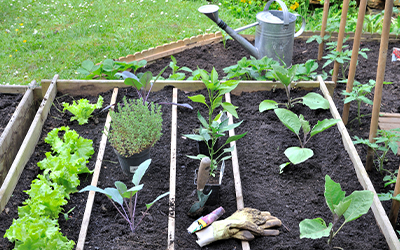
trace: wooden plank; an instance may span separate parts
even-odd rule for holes
[[[76,250],[83,250],[86,237],[92,209],[93,204],[95,195],[95,191],[90,191],[88,197],[84,214],[82,221],[80,232],[76,248]],[[101,167],[107,141],[107,136],[106,134],[110,127],[111,118],[109,110],[106,120],[104,131],[99,147],[98,154],[93,175],[91,183],[92,186],[97,186],[98,179],[100,174]],[[112,95],[110,104],[115,103],[118,94],[118,90],[119,89],[115,88]]]
[[[6,177],[9,170],[27,133],[35,115],[36,111],[34,94],[33,93],[33,89],[25,88],[26,91],[22,99],[15,110],[12,116],[0,137],[0,186]]]
[[[400,244],[387,216],[371,182],[366,171],[358,154],[343,122],[339,121],[337,124],[340,133],[341,133],[344,146],[349,155],[352,162],[357,175],[358,180],[365,190],[371,190],[374,194],[374,199],[371,208],[374,214],[377,224],[381,230],[388,244],[390,249],[400,249]],[[320,82],[320,87],[325,97],[330,103],[330,110],[334,119],[341,119],[339,112],[338,112],[334,103],[321,77],[317,76]]]
[[[391,117],[379,117],[378,119],[379,123],[393,124],[397,124],[399,128],[400,126],[400,117],[393,116]]]
[[[400,114],[398,113],[387,113],[381,112],[380,115],[380,117],[395,117],[400,118]]]
[[[0,85],[0,93],[17,94],[24,94],[28,88],[28,86],[26,85]]]
[[[35,149],[35,145],[36,145],[40,137],[43,125],[46,119],[51,106],[56,94],[56,82],[58,78],[58,75],[55,75],[48,89],[48,91],[44,97],[37,112],[31,125],[20,148],[10,169],[3,184],[0,189],[0,213],[4,209],[15,188],[16,185],[25,166]]]
[[[168,239],[167,250],[175,250],[175,208],[176,186],[176,159],[177,127],[177,106],[172,104],[172,113],[171,136],[171,145],[170,168],[170,181],[169,179],[170,184],[169,205],[168,228]],[[174,87],[173,92],[173,98],[172,103],[178,103],[177,97],[178,95],[178,89]]]
[[[230,147],[234,147],[234,149],[231,153],[232,157],[232,165],[234,177],[235,188],[237,207],[237,209],[243,209],[244,205],[242,189],[238,159],[236,143],[235,141],[234,141],[230,143]],[[248,241],[241,241],[243,250],[250,250],[250,246]],[[230,93],[225,93],[225,101],[231,103],[231,100]],[[229,125],[233,124],[233,117],[230,113],[226,113],[228,114],[229,121]],[[232,130],[229,130],[229,137],[234,136],[235,134],[234,129],[230,129]]]

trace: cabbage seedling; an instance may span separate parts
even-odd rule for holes
[[[305,161],[313,156],[313,152],[310,148],[305,148],[306,143],[315,135],[329,128],[337,123],[341,119],[325,119],[322,121],[318,121],[316,125],[311,129],[309,122],[305,120],[303,114],[298,116],[291,111],[284,109],[275,109],[274,111],[282,123],[290,130],[295,133],[298,138],[300,143],[300,147],[290,147],[286,149],[284,153],[290,162],[285,163],[280,165],[280,173],[282,173],[284,168],[291,162],[296,165]],[[301,127],[303,132],[303,140],[299,137]]]
[[[374,192],[367,190],[359,191],[355,191],[347,197],[345,195],[346,191],[342,191],[340,184],[335,182],[327,175],[325,177],[325,190],[324,194],[327,204],[333,215],[333,221],[327,227],[325,222],[322,218],[308,219],[301,221],[299,225],[300,231],[300,238],[317,239],[330,236],[327,243],[330,244],[333,238],[345,224],[358,218],[367,213],[371,206],[374,198]],[[333,230],[341,218],[343,215],[345,220],[336,232]]]

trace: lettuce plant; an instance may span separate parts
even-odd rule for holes
[[[218,74],[214,68],[209,76],[206,70],[200,70],[201,78],[207,89],[209,99],[207,102],[205,96],[201,94],[189,97],[189,99],[195,102],[204,104],[208,109],[208,115],[207,119],[202,116],[198,110],[197,116],[201,124],[199,131],[199,134],[186,134],[185,137],[197,141],[204,141],[208,148],[211,162],[210,171],[210,175],[214,176],[214,171],[217,167],[219,162],[230,158],[232,156],[227,156],[220,158],[224,153],[232,152],[234,148],[232,147],[223,150],[224,146],[243,137],[247,132],[242,134],[229,137],[223,145],[214,151],[214,146],[216,145],[218,138],[224,136],[225,132],[237,127],[241,124],[241,122],[229,125],[228,124],[229,120],[227,116],[222,113],[227,112],[238,118],[236,110],[237,108],[230,103],[222,101],[223,96],[236,88],[240,81],[230,80],[224,82],[218,81]],[[214,117],[214,110],[222,105],[223,111]],[[188,156],[189,158],[202,160],[201,159],[207,156],[200,154],[196,156]]]
[[[150,203],[146,204],[146,210],[143,214],[139,221],[135,223],[136,208],[138,195],[138,191],[142,190],[143,186],[140,182],[151,162],[150,158],[139,165],[138,169],[135,172],[132,179],[133,187],[129,189],[127,187],[124,183],[120,181],[116,181],[115,184],[116,188],[108,188],[102,189],[91,185],[86,187],[78,192],[93,191],[105,194],[110,200],[119,213],[129,224],[131,231],[134,233],[136,229],[139,225],[149,210],[155,202],[168,195],[169,191],[159,196],[153,201]],[[115,203],[119,204],[120,208],[119,209]]]
[[[289,160],[290,161],[280,165],[280,173],[284,172],[283,171],[284,167],[291,163],[296,165],[305,161],[313,156],[313,152],[310,148],[305,148],[306,143],[315,135],[331,127],[337,123],[341,119],[325,119],[322,121],[318,121],[316,125],[311,129],[309,122],[305,120],[303,114],[298,116],[289,110],[283,109],[275,109],[274,111],[282,123],[290,130],[295,133],[298,138],[300,143],[300,147],[290,147],[286,149],[284,153]],[[303,139],[300,138],[300,128],[303,132]]]
[[[313,67],[310,62],[307,67],[305,66],[293,65],[290,69],[286,69],[282,66],[276,65],[272,66],[273,70],[271,72],[275,79],[283,84],[287,97],[288,103],[278,103],[272,100],[265,100],[260,103],[259,107],[259,111],[262,112],[268,110],[279,108],[279,105],[285,105],[288,110],[298,103],[301,103],[307,106],[311,109],[329,109],[329,102],[323,97],[319,94],[312,92],[310,92],[303,97],[295,98],[291,97],[290,93],[292,86],[291,86],[296,75],[297,68],[299,68],[303,71],[307,72],[312,70]]]
[[[100,95],[96,104],[90,104],[88,99],[81,99],[76,103],[74,100],[72,105],[71,105],[67,103],[63,103],[64,108],[63,111],[67,110],[71,112],[74,116],[69,120],[72,121],[76,120],[80,123],[78,124],[81,125],[88,123],[88,120],[95,109],[99,109],[102,107],[103,103],[103,97],[101,96]]]
[[[333,215],[333,221],[327,226],[325,222],[322,218],[308,219],[301,221],[299,225],[300,229],[300,238],[318,239],[324,237],[329,237],[327,244],[330,244],[333,238],[345,224],[359,218],[360,217],[368,212],[372,204],[374,196],[374,192],[367,190],[359,191],[355,191],[348,196],[345,196],[346,191],[342,191],[340,184],[335,182],[327,175],[325,177],[325,190],[324,194],[327,204]],[[344,221],[339,228],[335,231],[335,227],[339,222],[342,216],[344,217]]]

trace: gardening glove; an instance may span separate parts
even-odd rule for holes
[[[262,212],[256,209],[250,208],[244,208],[237,211],[229,217],[223,220],[213,222],[210,226],[200,231],[196,232],[198,239],[196,242],[202,247],[218,240],[233,238],[249,241],[255,238],[255,236],[274,236],[279,235],[279,230],[275,230],[267,229],[278,226],[281,226],[281,222],[278,218],[274,217],[268,212]]]

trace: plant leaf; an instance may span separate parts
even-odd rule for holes
[[[205,98],[204,95],[200,94],[198,95],[197,95],[189,97],[188,98],[194,102],[206,104]]]
[[[267,110],[276,109],[278,108],[278,103],[276,101],[270,100],[266,100],[262,101],[259,105],[259,112],[263,112]]]
[[[339,204],[343,199],[344,199],[346,191],[342,191],[340,184],[333,181],[330,177],[331,176],[326,175],[325,178],[325,190],[324,194],[326,201],[327,204],[330,210],[334,213],[335,206]]]
[[[149,209],[150,209],[151,206],[156,202],[162,198],[168,195],[169,195],[170,192],[167,192],[157,197],[153,202],[146,204],[147,211]]]
[[[239,135],[235,135],[228,138],[224,145],[225,145],[233,141],[235,141],[243,137],[248,133],[246,132],[244,133]]]
[[[325,119],[322,121],[318,121],[316,125],[315,125],[311,131],[310,135],[311,137],[333,126],[337,124],[340,120],[341,119],[336,119],[330,118],[332,119]]]
[[[351,200],[345,200],[347,201],[341,200],[338,205],[334,205],[334,210],[333,212],[340,218],[346,211],[350,205],[351,204]]]
[[[290,147],[286,149],[284,153],[286,156],[290,161],[292,163],[295,165],[301,163],[305,161],[313,156],[313,152],[312,150],[307,148],[294,147]]]
[[[319,94],[318,93],[310,92],[303,97],[302,96],[303,102],[303,104],[307,106],[311,109],[313,110],[318,109],[328,109],[330,108],[329,101]]]
[[[345,222],[349,222],[354,220],[367,213],[372,204],[374,196],[373,192],[368,190],[364,190],[362,191],[355,191],[350,195],[344,198],[344,202],[346,200],[351,200],[351,204],[347,210],[344,214],[345,220]]]
[[[329,225],[327,228],[325,221],[321,218],[316,218],[314,219],[306,219],[300,222],[299,226],[300,228],[300,239],[302,238],[319,239],[317,238],[327,237],[329,236],[331,228],[333,227],[332,223],[329,223]]]
[[[140,182],[146,171],[150,165],[151,161],[151,159],[149,159],[143,162],[139,165],[137,170],[135,172],[132,179],[132,183],[136,186],[138,186]]]
[[[291,111],[284,109],[279,108],[274,110],[276,114],[280,120],[286,127],[297,135],[298,135],[301,127],[301,123],[299,119],[296,114],[295,114]]]
[[[236,110],[238,107],[231,104],[232,103],[225,102],[221,104],[224,109],[223,111],[229,112],[233,116],[238,119],[238,115],[236,111]]]
[[[279,167],[279,174],[282,174],[285,167],[291,163],[292,162],[288,162],[281,164]]]

